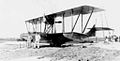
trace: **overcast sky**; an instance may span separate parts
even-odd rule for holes
[[[120,21],[119,15],[120,13],[119,0],[0,0],[0,37],[19,37],[19,34],[26,32],[26,30],[24,22],[25,21],[29,19],[35,18],[43,15],[44,13],[47,14],[60,11],[63,10],[75,7],[82,5],[91,5],[97,7],[102,8],[106,10],[104,13],[106,14],[106,19],[108,22],[109,27],[114,28],[117,35],[120,35],[120,28],[119,19]],[[119,33],[117,33],[118,31]]]

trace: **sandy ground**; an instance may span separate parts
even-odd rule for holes
[[[17,60],[18,61],[23,59],[24,60],[28,58],[30,59],[31,57],[36,57],[39,56],[40,57],[51,54],[60,49],[62,48],[50,48],[52,47],[44,48],[37,49],[29,48],[30,49],[26,48],[26,45],[25,44],[27,43],[23,42],[19,42],[13,41],[15,42],[8,42],[0,43],[0,61],[10,61],[11,59],[11,61],[15,60],[16,61]],[[32,58],[33,59],[35,58]]]
[[[25,47],[25,42],[17,42],[13,41],[15,42],[8,42],[0,43],[0,61],[116,61],[120,60],[120,44],[118,41],[117,43],[115,42],[103,43],[105,42],[100,42],[96,44],[97,43],[93,44],[81,44],[80,45],[78,44],[77,46],[73,46],[64,48],[46,47],[47,48],[33,49],[31,48],[29,49]],[[84,48],[82,48],[82,47],[81,45],[87,46],[86,45],[88,46]]]
[[[107,43],[101,42],[98,43],[93,45],[93,46],[103,48],[113,50],[120,50],[120,42],[109,42]]]

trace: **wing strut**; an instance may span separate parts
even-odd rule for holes
[[[46,25],[45,23],[44,33],[46,30]]]
[[[40,32],[42,32],[42,24],[40,19],[39,17],[40,23],[39,27],[40,25],[39,29],[40,27]]]
[[[93,8],[91,13],[89,17],[83,30],[82,32],[83,34],[85,30],[91,17],[93,13],[94,9],[95,8]]]
[[[26,28],[27,28],[27,32],[30,32],[27,25],[27,22],[25,22]]]
[[[71,32],[73,32],[74,29],[80,16],[80,12],[79,14],[73,27]]]
[[[63,20],[63,24],[62,22],[63,27],[62,31],[64,34],[65,30],[64,19],[65,12],[64,14],[63,12],[63,18],[62,16]]]
[[[83,14],[81,14],[81,34],[83,30]]]
[[[33,32],[35,32],[35,27],[33,23],[32,22]]]
[[[73,12],[74,12],[72,8],[71,10],[71,30],[73,27]]]

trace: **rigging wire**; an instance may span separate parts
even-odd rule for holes
[[[103,14],[104,15],[107,26],[108,27],[109,27],[108,22],[107,20],[105,10]],[[111,33],[112,32],[108,31],[110,37],[111,34]]]
[[[92,12],[91,12],[89,17],[83,30],[82,32],[83,34],[90,20],[94,10],[94,8],[92,8]]]
[[[97,19],[95,19],[95,26],[97,23]]]
[[[103,22],[103,17],[102,19],[102,29],[104,25]],[[105,33],[103,29],[103,37],[105,37]]]
[[[104,25],[103,22],[103,18],[101,13],[100,16],[100,17],[102,21],[101,20],[102,29]],[[103,31],[103,37],[105,37],[105,33],[103,29],[102,33]]]

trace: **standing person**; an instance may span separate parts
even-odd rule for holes
[[[39,48],[40,45],[39,44],[41,38],[39,34],[37,34],[36,37],[37,48]]]
[[[39,34],[36,33],[35,36],[34,48],[39,48],[39,42],[41,38]]]
[[[119,37],[119,43],[120,41],[120,35]]]
[[[118,42],[118,37],[116,35],[115,41]]]
[[[109,38],[111,38],[106,36],[105,39],[104,43],[109,43]]]
[[[29,34],[27,38],[27,47],[30,48],[31,48],[31,46],[32,36],[29,32]]]

